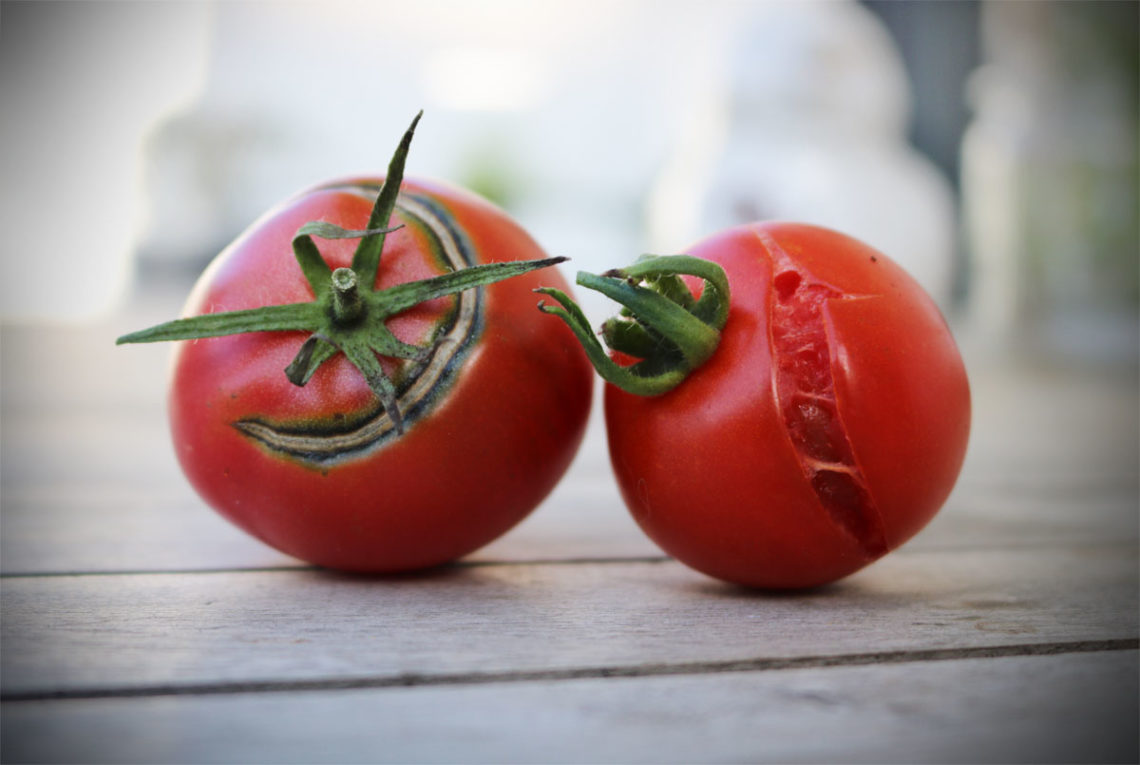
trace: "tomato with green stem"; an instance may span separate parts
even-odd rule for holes
[[[535,271],[565,259],[547,257],[529,235],[498,208],[470,193],[436,182],[405,180],[402,172],[418,114],[383,177],[336,180],[295,196],[262,217],[214,260],[197,282],[182,319],[119,338],[121,343],[178,340],[169,395],[169,417],[176,454],[190,482],[209,505],[249,533],[283,552],[321,566],[361,572],[402,572],[454,560],[496,539],[532,511],[562,477],[582,440],[593,390],[590,368],[569,330],[533,320],[533,289],[540,285]],[[548,272],[542,283],[562,281],[558,273]]]
[[[883,254],[836,231],[794,223],[756,223],[723,231],[694,246],[687,256],[647,257],[630,267],[597,276],[580,272],[577,283],[602,292],[626,306],[622,316],[606,322],[601,334],[614,353],[610,359],[571,299],[556,288],[542,290],[558,302],[540,306],[572,327],[606,382],[605,409],[611,461],[624,499],[637,523],[668,554],[710,576],[750,586],[778,589],[818,586],[845,577],[903,544],[929,522],[951,493],[963,461],[970,427],[970,392],[964,365],[952,335],[936,305],[910,276]]]

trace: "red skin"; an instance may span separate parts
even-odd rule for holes
[[[964,366],[948,327],[933,302],[903,270],[879,252],[836,232],[801,224],[765,223],[734,228],[706,240],[687,252],[719,263],[727,273],[732,293],[730,314],[719,347],[711,359],[674,390],[659,397],[639,397],[606,385],[605,407],[612,462],[625,501],[638,524],[666,552],[699,571],[730,582],[772,589],[813,587],[845,577],[906,542],[932,519],[953,488],[965,454],[970,424],[970,394]],[[826,507],[808,479],[803,452],[792,439],[777,396],[777,366],[773,354],[774,268],[782,258],[781,272],[791,264],[808,280],[827,284],[836,297],[823,301],[819,316],[834,393],[840,436],[849,445],[850,467],[861,476],[868,500],[860,508],[860,526],[843,523]]]
[[[556,271],[547,268],[485,287],[484,330],[443,401],[402,435],[364,457],[321,468],[269,451],[234,428],[231,423],[252,416],[287,422],[364,411],[377,403],[359,371],[341,353],[323,365],[304,388],[292,385],[283,373],[307,335],[294,332],[256,333],[182,342],[176,353],[168,407],[175,450],[189,481],[209,504],[241,528],[279,550],[317,565],[360,572],[394,572],[426,567],[456,559],[499,537],[533,510],[560,479],[581,444],[591,400],[592,371],[571,333],[557,322],[540,321],[532,289],[545,284],[568,288]],[[312,300],[313,295],[292,255],[291,238],[307,221],[326,220],[349,229],[365,229],[373,202],[349,191],[318,189],[296,196],[261,219],[220,255],[199,281],[187,305],[186,315]],[[471,194],[436,183],[405,181],[401,190],[429,197],[449,212],[468,239],[478,262],[546,258],[537,244],[501,211]],[[410,226],[387,236],[378,276],[380,287],[440,273]],[[423,342],[425,334],[455,298],[442,298],[389,319],[388,327],[404,342]],[[316,240],[331,269],[349,265],[358,240]]]

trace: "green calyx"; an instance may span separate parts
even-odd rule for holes
[[[601,276],[579,271],[576,284],[602,293],[624,306],[620,315],[605,321],[600,334],[610,349],[640,360],[629,366],[622,366],[609,357],[578,305],[563,292],[552,288],[542,288],[536,291],[554,298],[559,305],[539,304],[539,310],[562,319],[576,335],[598,373],[608,382],[630,393],[646,396],[660,395],[671,390],[711,357],[720,342],[721,332],[728,318],[730,292],[726,274],[719,265],[703,259],[685,255],[663,256],[646,255],[627,268],[610,270]],[[682,275],[696,276],[704,281],[701,297],[696,299],[682,279]]]
[[[292,241],[293,254],[316,299],[310,302],[267,306],[251,309],[203,315],[168,322],[117,338],[117,344],[186,340],[262,331],[307,331],[310,335],[284,373],[294,385],[304,386],[322,364],[341,352],[360,370],[371,390],[377,395],[399,433],[403,433],[403,421],[397,405],[397,390],[383,370],[377,355],[424,363],[430,358],[435,346],[422,347],[401,342],[386,326],[387,319],[423,302],[483,286],[565,261],[564,257],[480,265],[380,290],[374,289],[386,235],[401,227],[388,227],[403,176],[406,157],[421,111],[406,131],[390,163],[386,178],[370,215],[366,230],[348,230],[324,221],[310,222],[298,229]],[[330,269],[313,239],[360,239],[350,268]]]

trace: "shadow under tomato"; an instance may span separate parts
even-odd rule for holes
[[[307,574],[327,582],[341,582],[386,584],[448,582],[455,582],[471,576],[474,567],[469,562],[453,561],[426,568],[409,571],[384,573],[347,571],[314,566],[305,570]]]
[[[866,594],[867,590],[856,582],[842,580],[809,588],[797,589],[768,589],[752,587],[708,578],[688,584],[687,589],[706,597],[713,597],[750,600],[766,600],[779,601],[802,600],[821,601],[829,599],[847,598],[854,595]]]

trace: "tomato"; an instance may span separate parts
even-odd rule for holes
[[[169,418],[175,452],[188,479],[205,501],[233,523],[280,551],[321,566],[360,572],[397,572],[455,560],[500,536],[534,509],[562,476],[581,442],[591,401],[592,379],[589,366],[566,328],[532,319],[538,277],[531,272],[486,286],[428,300],[383,320],[396,348],[413,349],[408,358],[380,358],[382,374],[364,375],[344,353],[328,357],[301,387],[283,373],[306,340],[299,331],[263,331],[182,341],[176,349],[169,398]],[[197,283],[185,308],[188,317],[313,301],[315,291],[290,253],[298,229],[314,220],[359,233],[368,228],[384,177],[334,181],[297,195],[265,215],[214,260]],[[439,183],[404,180],[395,201],[385,238],[374,285],[376,292],[486,263],[544,258],[543,252],[527,233],[496,207],[468,192]],[[329,270],[351,267],[354,244],[346,238],[332,238],[320,248]],[[392,401],[380,400],[375,380],[391,381]],[[565,284],[555,271],[542,279]]]
[[[688,254],[722,266],[732,296],[716,350],[678,385],[659,395],[636,395],[610,383],[605,389],[605,414],[612,465],[624,500],[637,523],[663,550],[694,569],[727,581],[762,588],[804,588],[832,582],[860,569],[903,544],[927,524],[947,499],[963,462],[970,428],[970,394],[965,368],[951,333],[935,304],[911,277],[884,255],[843,234],[813,226],[787,223],[760,223],[729,229],[698,243]]]

